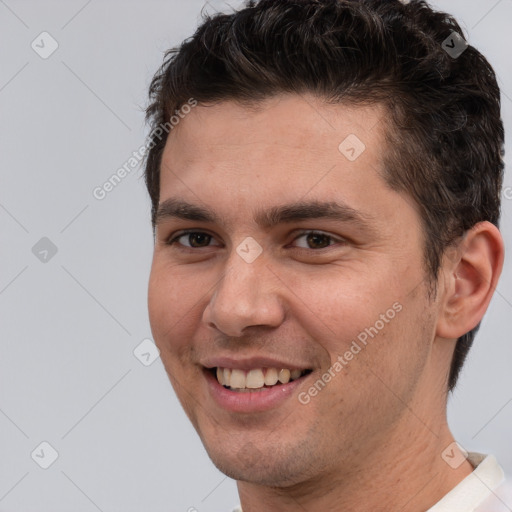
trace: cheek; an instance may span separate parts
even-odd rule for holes
[[[189,342],[195,329],[195,325],[192,317],[194,313],[190,305],[190,293],[184,294],[179,285],[180,281],[175,279],[172,273],[167,270],[160,271],[158,267],[154,266],[151,272],[148,290],[148,305],[149,317],[153,338],[160,351],[160,357],[177,396],[188,416],[191,408],[189,402],[188,393],[184,393],[184,389],[192,389],[192,385],[195,381],[194,377],[195,367],[191,364],[192,348]]]
[[[201,296],[201,288],[193,286],[193,279],[186,279],[187,286],[182,285],[183,280],[178,277],[176,273],[162,265],[154,263],[151,272],[148,289],[148,305],[149,319],[155,343],[163,353],[178,350],[184,347],[188,338],[185,334],[193,327],[192,318],[195,312],[194,308]],[[193,292],[197,289],[197,293]]]
[[[171,326],[173,322],[173,317],[175,314],[175,305],[176,301],[172,290],[169,286],[165,275],[156,270],[154,265],[151,271],[148,289],[148,310],[150,323],[153,334],[155,338],[155,342],[159,342],[163,332]]]
[[[356,394],[363,393],[361,389],[368,388],[373,395],[385,384],[400,388],[400,381],[406,377],[413,381],[417,379],[427,356],[428,346],[427,333],[418,334],[418,329],[426,323],[424,298],[420,297],[420,289],[415,295],[407,292],[407,280],[403,276],[394,276],[390,273],[384,279],[382,274],[364,275],[356,280],[347,278],[307,280],[295,286],[296,295],[304,300],[295,301],[295,310],[292,314],[325,351],[324,370],[335,364],[339,357],[345,358],[341,368],[338,364],[336,384],[332,388],[349,386]]]
[[[432,316],[427,310],[419,308],[419,304],[414,302],[402,303],[394,302],[397,307],[383,310],[383,315],[377,320],[373,320],[370,326],[363,329],[359,336],[365,343],[355,340],[362,349],[349,364],[350,383],[360,395],[359,399],[366,403],[373,402],[383,416],[387,415],[386,409],[402,410],[404,403],[409,403],[421,379],[428,361],[434,322]]]
[[[396,302],[397,293],[392,293],[386,279],[376,279],[374,275],[365,277],[361,272],[357,278],[336,268],[337,272],[296,280],[291,288],[294,296],[290,298],[295,309],[292,316],[300,321],[305,330],[312,334],[332,355],[342,354],[346,349],[346,345],[359,336],[364,339],[365,333],[368,328],[373,330],[376,322],[379,331],[383,329],[381,315],[385,315],[385,320],[390,321],[397,314],[392,305]]]

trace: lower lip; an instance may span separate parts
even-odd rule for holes
[[[225,409],[232,412],[245,413],[261,412],[275,408],[282,405],[285,401],[294,395],[294,391],[299,387],[307,376],[302,377],[286,384],[282,384],[259,390],[244,392],[233,391],[222,386],[211,372],[204,371],[209,390],[212,397],[216,404]]]

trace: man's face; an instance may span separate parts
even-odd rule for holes
[[[193,109],[168,138],[162,160],[159,220],[149,290],[149,311],[153,335],[174,389],[215,464],[232,478],[270,485],[290,485],[372,456],[384,440],[395,433],[416,430],[423,403],[429,403],[429,356],[436,329],[436,304],[428,301],[423,260],[423,232],[413,202],[388,187],[383,179],[385,111],[379,107],[328,106],[317,98],[286,95],[264,102],[259,109],[249,109],[231,102]],[[191,208],[175,207],[184,202],[207,211],[212,219],[186,214]],[[335,209],[319,208],[324,203],[338,204],[338,216],[327,215]],[[222,379],[235,389],[229,389],[217,381],[217,366]]]

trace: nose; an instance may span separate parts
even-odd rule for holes
[[[239,337],[243,335],[246,328],[257,326],[277,327],[284,321],[285,313],[280,294],[280,281],[273,272],[267,267],[263,255],[251,263],[247,263],[235,251],[230,257],[224,268],[224,274],[217,284],[209,302],[203,313],[203,320],[209,327],[217,330],[230,337]]]

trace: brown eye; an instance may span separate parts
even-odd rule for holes
[[[204,232],[200,232],[190,231],[188,232],[183,232],[175,237],[171,239],[166,243],[169,245],[173,245],[178,244],[184,247],[191,248],[200,248],[209,247],[214,236]]]
[[[300,239],[304,239],[306,243],[297,244],[298,247],[308,249],[322,249],[333,245],[335,241],[342,242],[340,239],[336,239],[332,236],[324,233],[311,231],[309,232],[305,232],[296,237],[294,241],[295,242]]]
[[[203,247],[208,246],[210,241],[212,237],[210,235],[203,233],[190,233],[186,235],[190,244],[191,247]]]
[[[326,235],[320,234],[311,234],[307,235],[307,241],[311,248],[322,248],[326,247],[330,245],[330,237]]]

